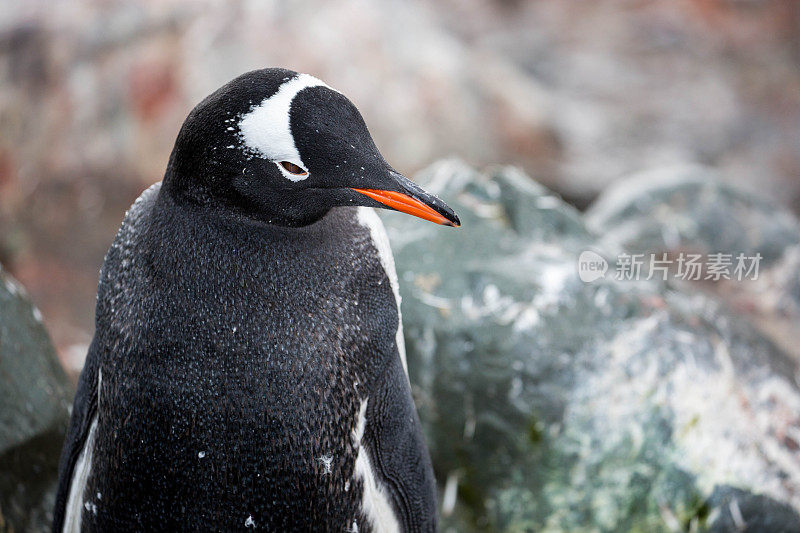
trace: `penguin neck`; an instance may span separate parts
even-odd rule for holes
[[[282,274],[312,263],[321,251],[336,248],[341,239],[349,239],[348,234],[342,231],[342,216],[336,216],[339,210],[335,210],[318,222],[301,228],[293,228],[268,224],[241,217],[202,205],[177,203],[168,195],[161,194],[155,201],[145,236],[148,262],[155,278],[181,292],[194,294],[212,308],[222,302],[245,301],[252,296],[253,288],[262,286],[265,279],[279,279]]]
[[[220,234],[224,234],[225,240],[242,238],[278,227],[261,220],[245,216],[238,211],[223,204],[203,186],[193,186],[188,190],[176,185],[179,181],[171,181],[166,176],[156,204],[154,228],[158,229],[160,236],[164,241],[194,248],[201,248],[206,246],[215,247],[219,244]]]
[[[171,157],[163,179],[162,178],[161,196],[167,195],[175,205],[194,205],[213,206],[217,195],[214,190],[214,180],[209,178],[201,169],[182,164],[182,159],[175,149]]]
[[[287,241],[296,240],[304,233],[323,230],[328,213],[300,227],[288,224],[278,224],[250,216],[239,211],[220,204],[215,201],[196,201],[166,188],[164,183],[157,199],[153,216],[151,243],[161,249],[162,253],[170,255],[185,253],[202,256],[207,253],[211,257],[223,254],[239,254],[246,250],[260,256],[272,240]]]

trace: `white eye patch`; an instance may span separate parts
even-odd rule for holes
[[[290,127],[290,112],[293,99],[302,89],[318,86],[329,87],[322,81],[307,74],[301,74],[284,82],[275,94],[264,100],[241,118],[238,125],[240,138],[246,148],[260,156],[275,162],[287,161],[307,171],[307,167],[303,162],[297,149]],[[289,173],[280,165],[276,165],[286,178],[294,182],[306,179],[309,173],[302,175]]]

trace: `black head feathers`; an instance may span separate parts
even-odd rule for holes
[[[344,96],[313,76],[282,69],[264,69],[247,73],[233,80],[202,101],[188,116],[179,133],[164,180],[164,190],[176,200],[201,204],[272,224],[291,226],[305,225],[320,219],[334,206],[363,205],[396,209],[447,225],[459,225],[458,217],[445,204],[393,170],[380,154],[357,108]]]

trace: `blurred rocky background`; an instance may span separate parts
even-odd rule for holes
[[[182,119],[199,100],[239,73],[270,65],[312,73],[349,96],[359,106],[383,154],[395,167],[438,190],[463,215],[464,228],[449,233],[404,217],[386,216],[401,277],[411,378],[439,478],[445,530],[800,531],[800,393],[797,388],[800,337],[800,2],[793,0],[442,0],[218,1],[0,0],[0,351],[0,473],[0,530],[39,530],[47,521],[59,436],[65,422],[69,380],[77,378],[92,334],[98,267],[128,206],[143,189],[160,179]],[[758,281],[580,282],[575,269],[579,253],[589,248],[610,260],[625,253],[763,253]],[[445,263],[436,263],[430,246],[450,251]]]
[[[796,218],[773,202],[753,198],[715,180],[713,172],[703,167],[676,168],[631,177],[602,195],[584,216],[516,168],[498,167],[481,173],[459,161],[443,161],[418,175],[418,180],[446,200],[461,215],[462,229],[448,232],[394,213],[384,214],[399,274],[411,385],[426,433],[440,487],[443,531],[638,531],[800,532],[800,361],[795,350],[779,347],[752,317],[789,318],[797,335],[799,295],[797,266],[784,284],[785,261],[797,263],[800,226]],[[682,250],[732,252],[759,249],[764,254],[758,281],[674,283],[675,277],[618,281],[613,258],[622,252],[670,254]],[[612,262],[605,278],[582,282],[577,268],[578,256],[587,249]],[[731,283],[751,287],[737,292],[741,301],[753,300],[764,306],[758,315],[732,303],[722,286]],[[770,311],[763,285],[779,287],[782,303]]]
[[[68,407],[71,402],[72,387],[57,359],[43,324],[40,311],[31,304],[24,289],[0,267],[0,532],[48,531],[52,518],[58,462],[68,420]]]

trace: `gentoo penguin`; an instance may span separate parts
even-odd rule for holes
[[[96,330],[80,380],[62,457],[54,521],[54,531],[434,531],[437,519],[434,476],[410,393],[401,328],[397,278],[386,234],[372,207],[390,208],[446,225],[459,226],[459,219],[447,205],[395,171],[380,155],[358,110],[346,97],[314,77],[281,69],[266,69],[243,74],[207,97],[189,114],[178,135],[164,178],[141,195],[129,210],[101,268],[97,301]]]

